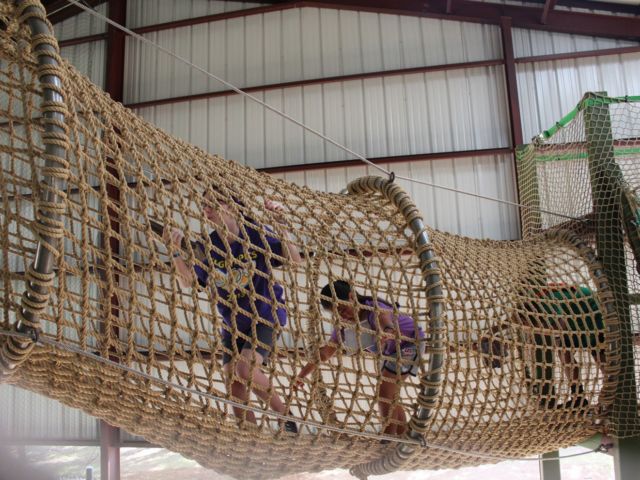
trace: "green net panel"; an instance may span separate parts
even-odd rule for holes
[[[616,299],[616,309],[620,318],[620,368],[615,404],[611,412],[610,431],[622,437],[639,434],[637,397],[638,384],[636,379],[640,357],[637,346],[640,329],[638,256],[640,252],[638,238],[640,214],[638,199],[640,184],[640,108],[639,97],[611,98],[603,94],[587,94],[575,110],[560,121],[556,126],[540,135],[534,142],[518,151],[519,184],[522,202],[530,208],[522,208],[523,238],[535,238],[540,232],[555,228],[570,229],[579,234],[594,248],[602,262]],[[561,212],[565,217],[543,212]]]

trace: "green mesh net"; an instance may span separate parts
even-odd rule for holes
[[[640,327],[640,278],[637,260],[640,246],[638,231],[640,216],[638,193],[640,186],[640,106],[638,97],[611,98],[603,94],[588,93],[574,110],[555,125],[534,139],[533,143],[519,149],[517,155],[521,201],[526,207],[522,209],[523,238],[532,238],[549,228],[574,230],[594,248],[609,280],[620,322],[620,341],[611,345],[612,355],[620,355],[616,395],[610,415],[610,431],[620,437],[635,435],[640,431],[638,420],[638,382],[636,377],[640,363],[640,352],[635,345]],[[611,335],[619,334],[608,329]]]

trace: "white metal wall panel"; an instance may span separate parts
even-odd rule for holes
[[[502,67],[479,67],[481,68],[349,81],[272,90],[256,96],[335,140],[368,157],[380,157],[504,147],[509,145],[509,129]],[[138,109],[139,114],[159,127],[208,151],[256,168],[308,163],[337,161],[352,158],[349,154],[269,111],[239,95],[235,95]]]
[[[640,91],[640,53],[622,55],[521,64],[517,68],[518,83],[523,130],[525,140],[529,139],[555,124],[561,117],[573,109],[586,91],[606,91],[612,96],[637,95]]]
[[[127,0],[127,27],[134,28],[181,20],[191,18],[228,12],[264,6],[264,4],[259,3],[228,1],[200,0]]]
[[[638,42],[617,39],[576,35],[554,32],[513,28],[513,37],[514,53],[516,58],[522,57],[596,50],[633,46],[639,46]]]
[[[54,25],[54,34],[59,41],[77,38],[92,35],[104,33],[108,30],[105,22],[91,14],[84,11]],[[107,15],[108,11],[107,2],[99,5],[94,8],[97,12],[103,15]]]
[[[67,407],[56,401],[34,393],[10,385],[0,385],[0,432],[12,441],[20,440],[43,441],[94,441],[99,442],[98,421],[79,410]]]
[[[500,34],[497,26],[363,12],[351,12],[329,9],[303,8],[268,13],[146,34],[147,38],[179,54],[190,61],[238,86],[256,86],[308,79],[423,66],[495,59],[501,58]],[[131,103],[229,89],[222,84],[195,71],[189,72],[191,67],[129,37],[126,48],[125,101]]]
[[[488,238],[502,240],[519,238],[519,224],[517,208],[506,204],[479,198],[469,195],[447,191],[418,183],[397,180],[413,199],[424,216],[425,223],[440,230],[476,238]],[[516,198],[514,164],[512,155],[489,155],[462,158],[407,162],[381,166],[403,176],[464,191],[514,202]],[[275,174],[274,176],[299,185],[305,185],[316,190],[338,193],[351,181],[363,175],[385,175],[374,167],[364,166],[323,169]]]
[[[91,82],[104,89],[106,77],[106,41],[96,41],[92,42],[61,48],[60,55],[74,65],[78,71],[89,78]]]

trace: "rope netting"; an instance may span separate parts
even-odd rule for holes
[[[398,469],[449,468],[532,455],[571,445],[599,431],[618,430],[613,411],[622,359],[615,297],[589,243],[567,230],[551,229],[518,242],[477,241],[423,227],[417,208],[394,182],[371,176],[351,182],[348,195],[325,194],[287,183],[207,153],[162,132],[112,100],[55,54],[55,38],[33,35],[24,22],[45,14],[37,2],[0,3],[0,56],[1,260],[2,330],[26,332],[34,337],[3,335],[0,356],[3,380],[77,407],[156,444],[183,453],[206,466],[242,478],[267,478],[297,472],[349,467],[359,477]],[[51,257],[50,274],[38,273],[42,258]],[[37,52],[48,41],[47,54]]]
[[[532,144],[518,152],[520,190],[522,202],[531,208],[522,208],[522,221],[524,238],[532,238],[548,228],[569,228],[578,233],[595,250],[602,262],[615,298],[615,305],[620,321],[620,361],[617,394],[612,413],[611,431],[619,436],[637,435],[640,431],[638,420],[638,387],[637,376],[640,371],[640,357],[638,336],[640,331],[640,278],[637,260],[640,249],[639,237],[640,215],[638,191],[640,183],[640,106],[638,97],[611,98],[603,94],[587,94],[576,108],[553,127],[539,136]],[[556,211],[577,219],[568,221],[540,213],[539,209]]]

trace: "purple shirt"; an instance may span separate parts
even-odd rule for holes
[[[392,315],[392,319],[398,326],[401,336],[417,339],[424,337],[424,333],[420,327],[418,327],[418,333],[416,336],[416,326],[412,317],[406,314],[400,313]],[[387,303],[380,300],[367,299],[363,302],[365,306],[382,310],[393,310],[393,307]],[[366,310],[367,313],[366,318],[369,328],[375,332],[383,329],[379,328],[376,310]],[[384,346],[383,355],[392,355],[396,353],[397,349],[397,342],[394,338],[384,341]],[[334,343],[343,343],[345,338],[344,331],[346,327],[341,328],[339,332],[334,326],[330,339]],[[415,341],[401,340],[400,349],[416,344]],[[375,352],[378,347],[374,344],[364,348],[366,351]]]
[[[233,328],[234,316],[238,331],[248,332],[251,328],[254,308],[260,318],[274,325],[277,319],[282,327],[286,324],[286,312],[284,308],[283,289],[278,283],[272,282],[272,289],[268,288],[272,275],[272,267],[278,267],[281,263],[273,257],[268,261],[264,251],[271,251],[274,255],[282,256],[282,243],[272,235],[272,231],[267,227],[253,226],[245,226],[246,235],[241,231],[239,237],[246,242],[234,241],[229,244],[230,253],[233,258],[231,265],[227,265],[227,256],[221,253],[226,251],[224,243],[216,230],[209,235],[210,243],[217,249],[210,249],[210,255],[213,262],[213,268],[224,277],[214,279],[218,296],[233,305],[234,298],[239,308],[235,314],[230,305],[218,301],[217,308],[225,323]],[[209,278],[208,270],[195,264],[194,268],[199,285],[206,288]],[[201,242],[194,242],[194,247],[204,258],[199,260],[209,268],[205,247]],[[236,290],[229,291],[231,274],[235,280]],[[278,304],[275,319],[272,307],[274,303]],[[251,263],[254,264],[255,274],[251,276]],[[230,335],[224,328],[223,334]]]

